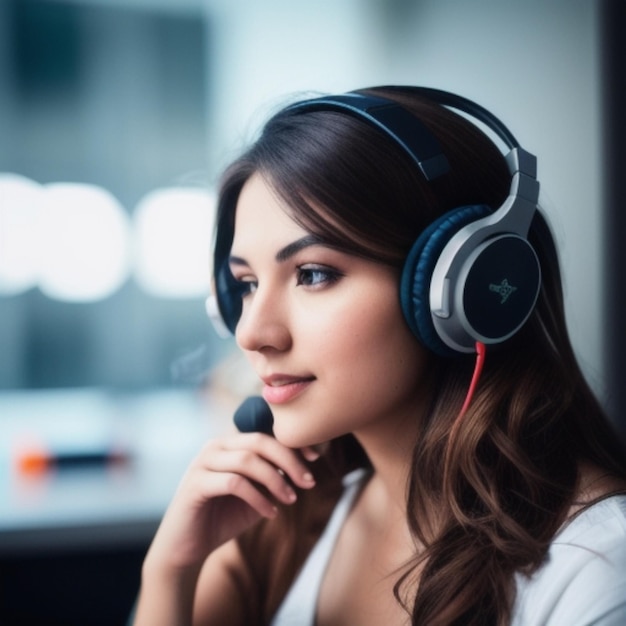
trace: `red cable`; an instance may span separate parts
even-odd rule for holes
[[[480,378],[485,359],[486,350],[485,345],[481,342],[477,341],[475,345],[476,347],[476,360],[473,374],[463,406],[462,406],[459,418],[463,417],[471,403]]]
[[[471,403],[481,375],[485,359],[486,349],[483,343],[477,341],[475,345],[476,351],[476,360],[473,374],[466,396],[465,400],[460,412],[453,423],[449,434],[448,443],[446,450],[446,458],[444,466],[444,482],[446,482],[450,467],[450,458],[454,444],[456,438],[463,418],[467,410]]]

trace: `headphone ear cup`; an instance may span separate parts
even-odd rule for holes
[[[220,315],[225,325],[233,335],[242,312],[241,287],[233,277],[226,264],[223,263],[215,275],[215,294]]]
[[[414,243],[408,255],[403,268],[400,286],[400,296],[402,311],[409,327],[416,337],[428,348],[434,352],[443,356],[452,356],[458,353],[445,344],[440,338],[433,324],[430,307],[429,296],[432,273],[443,250],[454,234],[467,225],[492,213],[491,209],[485,205],[470,205],[455,209],[445,214],[428,226]]]

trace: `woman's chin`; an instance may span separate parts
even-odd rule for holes
[[[287,425],[282,423],[280,419],[275,419],[273,429],[274,437],[283,445],[289,448],[296,449],[307,447],[317,446],[324,443],[325,439],[315,436],[315,433],[307,432],[302,428],[291,424]]]

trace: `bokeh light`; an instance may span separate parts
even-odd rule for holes
[[[0,295],[13,295],[21,293],[35,286],[38,280],[39,252],[36,239],[38,217],[44,193],[43,188],[35,182],[23,176],[10,173],[0,173]]]
[[[205,296],[208,290],[211,272],[211,246],[215,209],[215,197],[210,191],[193,188],[169,188],[154,191],[145,196],[137,206],[134,215],[134,272],[135,278],[143,290],[156,296],[170,298],[188,298]]]
[[[43,293],[53,298],[66,301],[92,301],[104,298],[116,291],[128,277],[130,270],[130,226],[127,213],[113,195],[101,188],[87,184],[55,183],[46,186],[39,218],[38,234],[40,255],[39,276],[39,286]]]

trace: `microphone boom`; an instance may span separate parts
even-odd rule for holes
[[[269,435],[273,435],[273,417],[269,406],[265,400],[259,396],[251,396],[246,398],[236,411],[234,415],[234,423],[240,432],[261,432]]]

